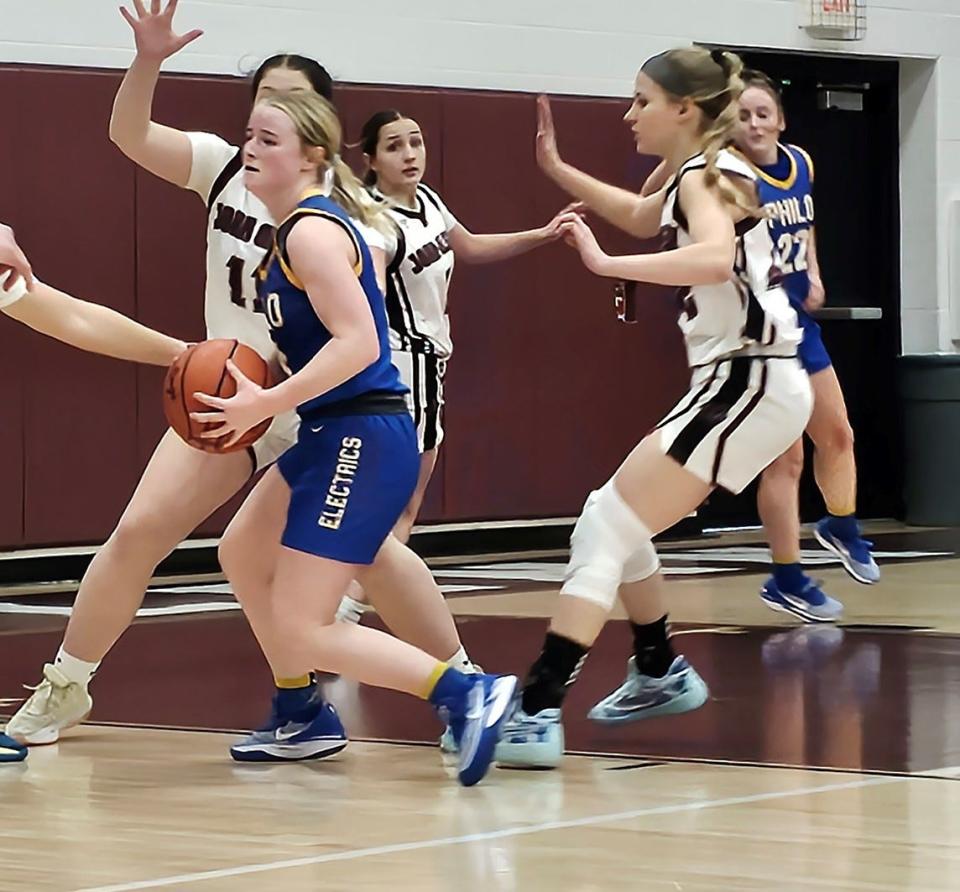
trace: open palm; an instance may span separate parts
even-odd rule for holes
[[[538,164],[546,173],[550,173],[560,165],[561,161],[557,146],[555,129],[549,100],[544,94],[537,97],[537,117],[536,156]]]
[[[121,6],[120,12],[134,31],[137,53],[139,57],[161,61],[173,55],[185,46],[202,35],[202,30],[196,29],[182,35],[176,34],[173,29],[173,18],[179,0],[169,0],[161,11],[161,0],[151,0],[149,13],[141,0],[133,0],[136,16]]]

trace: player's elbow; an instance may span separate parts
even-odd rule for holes
[[[704,280],[703,284],[722,284],[730,280],[733,273],[733,269],[732,264],[727,264],[720,262],[710,265],[704,272]]]
[[[629,224],[626,228],[628,232],[636,238],[645,239],[653,238],[659,234],[660,230],[659,221],[651,219],[649,214],[645,214],[642,210],[638,210],[629,218]]]
[[[123,151],[126,136],[123,129],[117,120],[115,115],[112,115],[109,122],[108,135],[111,142]]]
[[[366,368],[375,362],[380,357],[380,345],[376,330],[372,325],[367,331],[366,326],[363,331],[358,334],[355,347],[358,363],[362,368]]]
[[[725,247],[712,250],[704,257],[700,272],[700,281],[692,284],[714,285],[722,284],[730,280],[734,273],[734,256],[732,251],[727,251]]]
[[[137,150],[141,148],[144,142],[143,138],[137,139],[122,123],[117,121],[115,117],[111,117],[108,134],[111,141],[124,155],[132,160],[136,160]]]

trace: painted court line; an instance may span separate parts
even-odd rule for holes
[[[170,887],[180,885],[342,861],[356,860],[383,855],[495,840],[551,831],[618,822],[644,817],[699,811],[736,805],[742,805],[834,791],[857,789],[901,782],[910,779],[903,777],[872,777],[863,780],[727,798],[684,803],[597,815],[453,837],[447,837],[349,850],[341,852],[171,876],[149,880],[79,889],[74,892],[132,892],[136,890]]]

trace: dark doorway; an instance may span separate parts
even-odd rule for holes
[[[825,319],[820,323],[844,393],[855,434],[859,477],[858,513],[863,517],[902,517],[902,426],[896,399],[896,359],[900,351],[900,263],[898,62],[749,50],[740,52],[747,66],[762,70],[782,84],[787,121],[786,141],[803,146],[814,158],[817,243],[829,307],[880,308],[882,319]],[[704,526],[747,523],[756,519],[755,485],[738,498],[717,494],[701,512]],[[816,519],[825,510],[812,475],[812,455],[808,441],[806,468],[801,489],[801,514],[805,521]],[[860,110],[843,109],[836,105],[861,106]]]

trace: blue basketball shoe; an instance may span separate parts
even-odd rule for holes
[[[812,623],[835,622],[841,619],[844,610],[842,603],[825,594],[815,581],[804,575],[801,587],[795,592],[786,591],[779,586],[774,576],[769,577],[760,590],[760,596],[764,603],[772,609],[799,617],[802,621]]]
[[[28,751],[26,746],[22,745],[6,734],[0,733],[0,762],[19,762],[24,760],[27,756]]]
[[[348,742],[345,730],[334,707],[323,701],[318,691],[314,692],[305,705],[296,711],[284,712],[279,708],[278,696],[274,697],[270,718],[265,725],[229,748],[233,760],[244,762],[282,762],[324,758],[343,750]]]
[[[819,521],[814,528],[814,536],[823,547],[838,557],[847,573],[857,581],[864,584],[873,584],[879,581],[881,574],[871,552],[874,543],[861,537],[859,525],[855,518],[838,518],[827,516]]]

